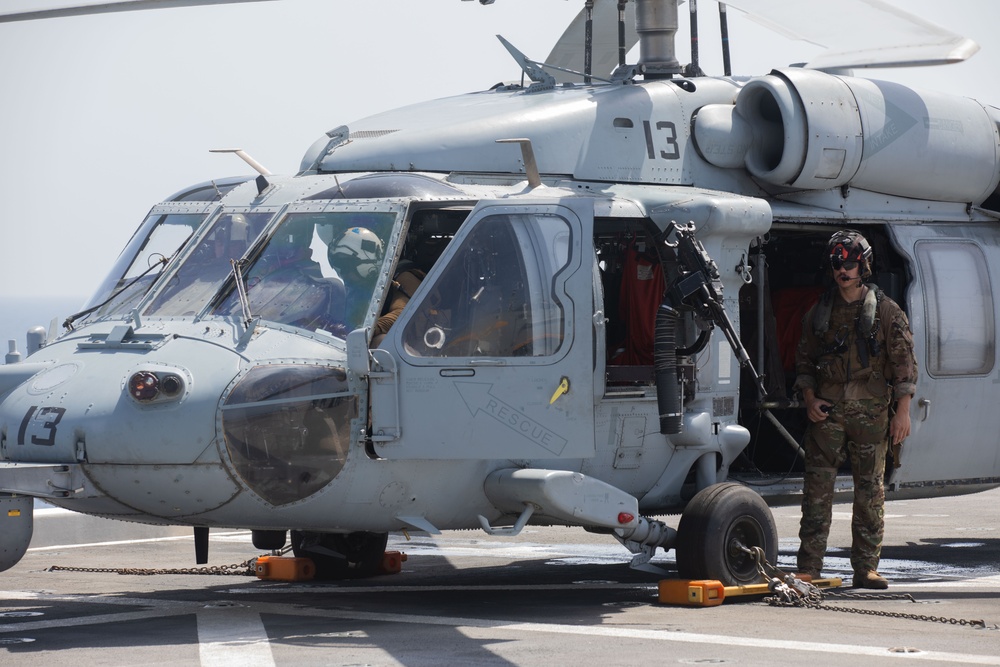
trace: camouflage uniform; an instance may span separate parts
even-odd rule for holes
[[[838,469],[849,457],[854,483],[851,562],[855,572],[875,571],[879,561],[884,522],[884,492],[883,481],[888,440],[889,406],[896,398],[914,394],[917,371],[912,338],[906,316],[895,302],[883,294],[878,300],[877,317],[871,330],[878,349],[865,345],[869,362],[866,368],[858,345],[860,316],[864,299],[848,304],[834,287],[829,326],[825,332],[816,332],[813,314],[818,305],[810,309],[803,319],[803,332],[796,353],[796,389],[812,388],[817,397],[834,404],[825,421],[810,424],[805,441],[805,469],[798,563],[799,571],[817,572],[821,570],[831,523],[834,484]]]
[[[389,294],[381,316],[377,320],[373,332],[375,336],[386,334],[402,312],[408,302],[427,274],[417,268],[407,267],[398,271],[390,287]]]

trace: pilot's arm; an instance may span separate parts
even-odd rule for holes
[[[411,269],[402,272],[396,276],[389,293],[386,308],[376,322],[373,334],[377,336],[386,334],[395,322],[426,274],[418,269]]]

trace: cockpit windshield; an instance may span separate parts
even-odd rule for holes
[[[128,314],[148,291],[168,262],[187,241],[206,218],[206,213],[182,213],[158,214],[153,210],[125,249],[99,289],[87,304],[87,314],[91,317]]]
[[[267,243],[243,271],[250,313],[264,320],[315,330],[324,330],[339,336],[363,325],[372,307],[374,293],[397,212],[391,211],[340,211],[292,212],[279,225]],[[242,310],[235,284],[212,313],[225,316],[239,316]]]
[[[232,270],[231,260],[239,260],[273,216],[273,212],[227,213],[216,219],[209,230],[200,238],[200,242],[174,274],[167,279],[145,314],[156,316],[192,316],[198,314],[208,305]]]

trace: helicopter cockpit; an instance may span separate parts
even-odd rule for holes
[[[179,253],[217,209],[217,202],[234,188],[247,180],[243,178],[229,178],[198,185],[173,195],[164,203],[153,207],[119,256],[117,260],[83,310],[67,319],[67,325],[86,319],[96,320],[105,317],[122,317],[128,315],[139,303],[166,269],[168,262]]]
[[[74,320],[85,315],[93,319],[111,316],[123,316],[128,314],[149,291],[153,284],[162,273],[167,263],[192,236],[197,228],[204,222],[206,215],[199,213],[183,213],[163,214],[151,213],[123,252],[95,294],[87,304],[85,310],[70,319]]]
[[[277,224],[270,224],[280,209],[229,208],[202,212],[177,212],[178,205],[163,204],[154,208],[84,312],[71,319],[127,317],[137,307],[142,316],[163,317],[239,316],[243,314],[238,288],[233,279],[233,261],[240,262],[239,278],[247,294],[248,315],[262,320],[341,336],[363,325],[377,287],[392,230],[403,209],[400,205],[360,211],[355,207],[324,210],[314,205],[290,206]]]
[[[363,212],[338,210],[321,212],[305,211],[289,213],[279,224],[260,251],[252,255],[241,274],[246,290],[249,313],[264,320],[312,330],[322,330],[341,336],[363,324],[375,290],[390,233],[399,213],[394,211]],[[233,284],[212,310],[212,314],[224,316],[239,315],[241,308],[238,285]],[[351,245],[352,237],[360,238],[363,232],[364,240]],[[369,250],[362,244],[371,244]]]
[[[240,260],[246,252],[249,242],[256,238],[273,216],[272,212],[258,213],[226,213],[216,218],[191,253],[168,279],[145,313],[154,316],[193,316],[198,314],[217,293],[228,275],[232,272],[231,260]]]

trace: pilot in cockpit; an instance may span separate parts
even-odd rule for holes
[[[240,259],[247,249],[248,223],[245,215],[236,213],[222,217],[170,280],[150,308],[147,313],[164,316],[192,316],[202,309],[232,270],[230,259]]]
[[[346,296],[345,321],[349,329],[362,326],[373,292],[383,258],[383,243],[375,233],[366,228],[356,226],[348,229],[328,250],[328,259],[346,285]]]
[[[305,328],[333,330],[342,310],[344,287],[340,282],[324,279],[320,263],[312,259],[313,222],[307,219],[289,221],[279,228],[248,276],[248,293],[252,312],[262,318]]]
[[[230,215],[228,219],[222,222],[214,233],[213,245],[215,259],[222,260],[228,271],[230,259],[239,259],[246,252],[248,245],[248,223],[245,216],[239,213]]]
[[[215,224],[207,236],[195,250],[185,264],[183,272],[190,274],[190,279],[214,282],[228,274],[231,270],[230,259],[239,259],[245,252],[247,248],[248,222],[243,214],[232,214],[223,217]]]

